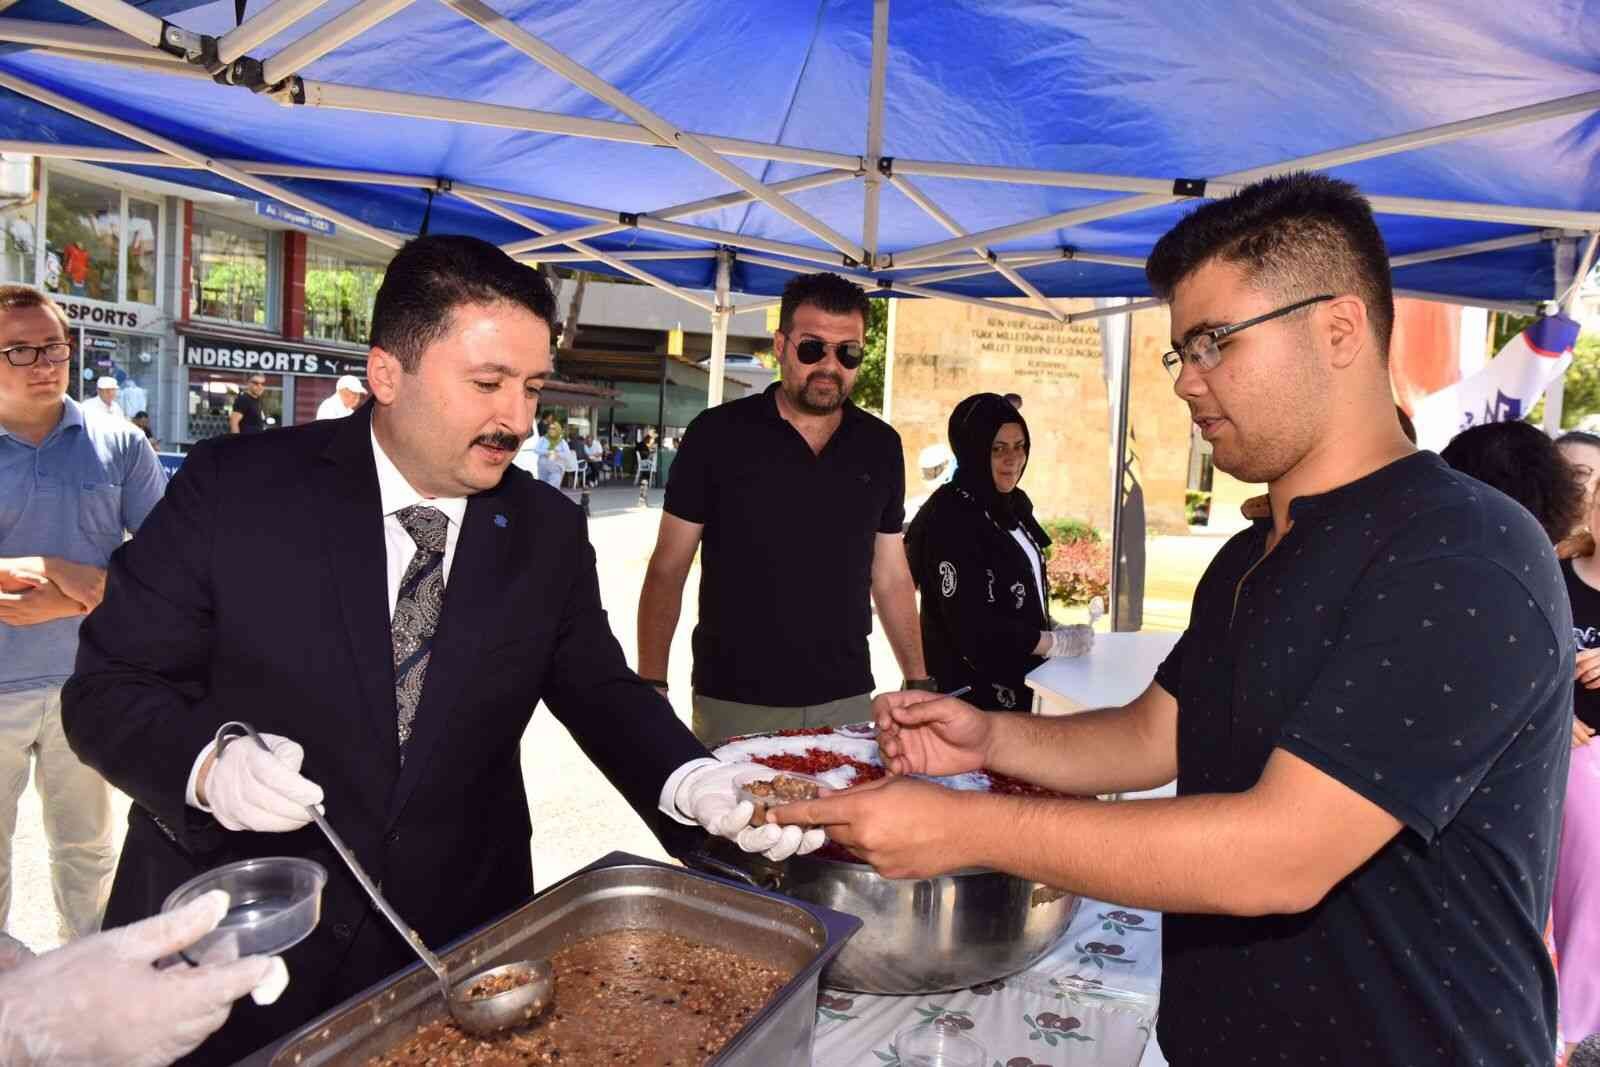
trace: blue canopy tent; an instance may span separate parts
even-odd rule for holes
[[[1600,0],[1555,0],[1530,11],[1498,0],[1313,0],[1288,6],[1201,0],[1000,5],[979,0],[845,0],[586,0],[255,0],[241,1],[10,0],[0,25],[0,149],[97,162],[248,197],[279,199],[394,247],[421,227],[478,234],[522,256],[644,279],[704,309],[712,318],[711,403],[719,402],[730,290],[775,295],[793,273],[831,267],[877,293],[969,301],[1054,319],[1121,312],[1141,302],[1068,316],[1047,297],[1147,297],[1142,265],[1150,247],[1192,201],[1284,169],[1317,168],[1358,183],[1379,213],[1400,292],[1526,312],[1569,291],[1592,260],[1600,218]]]

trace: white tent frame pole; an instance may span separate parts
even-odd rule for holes
[[[867,254],[862,247],[781,196],[770,192],[757,180],[709,148],[695,136],[673,124],[478,0],[442,0],[447,6],[563,78],[620,111],[730,183],[751,194],[774,211],[857,261],[864,261]]]
[[[1589,234],[1589,239],[1583,253],[1579,258],[1576,270],[1568,292],[1562,297],[1562,314],[1571,317],[1588,275],[1594,268],[1597,254],[1600,250],[1600,230]]]
[[[66,5],[124,33],[151,47],[160,48],[162,43],[163,21],[132,5],[119,0],[62,0]]]
[[[1216,182],[1242,184],[1287,171],[1304,169],[1321,170],[1454,141],[1557,117],[1600,109],[1600,91],[1595,91],[1427,128],[1219,176]],[[1171,194],[1128,197],[973,234],[982,244],[991,244],[1162,206],[1185,198]],[[904,265],[920,263],[963,248],[963,241],[949,240],[896,253],[894,263]]]
[[[670,294],[686,302],[710,312],[714,311],[713,304],[682,289],[659,277],[592,247],[578,243],[573,246],[578,251],[625,274]],[[462,187],[454,186],[448,191],[480,209],[536,232],[549,233],[549,229],[536,221],[486,197],[462,191]]]
[[[352,232],[393,249],[398,249],[404,241],[394,235],[313,201],[277,184],[263,180],[238,168],[190,149],[178,143],[5,72],[0,72],[0,86],[145,145],[172,158],[185,161],[197,168],[209,171],[232,182],[334,222]]]
[[[1440,261],[1537,243],[1562,236],[1560,230],[1548,230],[1410,253],[1390,257],[1389,265],[1392,270],[1430,262]]]
[[[775,307],[780,307],[782,303],[781,297],[734,305],[730,310],[730,315],[737,315],[749,312],[762,311]]]
[[[556,113],[389,90],[371,89],[303,78],[304,106],[458,122],[642,145],[649,147],[672,147],[671,143],[637,124],[566,116]],[[712,150],[737,157],[824,167],[855,172],[863,169],[863,159],[858,156],[699,133],[693,135]]]
[[[42,48],[141,59],[164,61],[176,67],[189,65],[181,57],[160,51],[152,52],[151,46],[119,29],[106,26],[65,24],[0,16],[0,40]],[[98,55],[84,55],[83,59],[94,59]]]
[[[1054,316],[1033,307],[1001,303],[997,301],[927,288],[886,278],[879,278],[846,270],[834,270],[839,276],[858,285],[869,293],[884,292],[904,293],[908,295],[942,299],[971,304],[1007,314],[1017,314],[1054,321]],[[751,264],[766,266],[799,274],[809,273],[809,267],[761,255],[741,254],[740,261]]]
[[[1140,311],[1165,306],[1168,301],[1158,298],[1147,298],[1130,301],[1124,304],[1105,307],[1079,312],[1069,313],[1065,319],[1069,323],[1092,320],[1126,314],[1130,314]]]
[[[886,69],[888,46],[889,0],[874,0],[871,63],[866,141],[864,202],[862,240],[866,255],[863,260],[869,268],[875,265],[878,249],[881,180],[879,170],[882,149]]]
[[[767,252],[825,266],[838,271],[842,264],[841,253],[830,254],[817,248],[660,219],[647,215],[640,215],[636,224],[638,229],[711,242],[754,251]]]
[[[986,260],[979,262],[973,262],[969,265],[926,274],[913,275],[896,280],[897,284],[901,282],[913,284],[931,284],[943,281],[953,280],[997,272],[997,264]],[[1061,261],[1061,255],[1053,255],[1046,258],[1029,258],[1020,262],[1013,260],[1009,265],[1013,267],[1038,265],[1044,263]]]
[[[708,407],[717,407],[723,402],[725,365],[728,335],[732,315],[730,293],[732,254],[727,248],[719,249],[717,255],[715,308],[711,315],[711,341],[709,367]]]
[[[717,258],[717,251],[712,249],[701,250],[637,251],[608,252],[614,258],[632,262],[713,259]],[[578,253],[565,252],[545,254],[533,253],[516,257],[525,261],[558,264],[591,262],[594,257]]]
[[[410,5],[415,0],[362,0],[333,19],[296,40],[263,62],[262,75],[267,85],[274,85]]]
[[[1517,302],[1488,300],[1478,297],[1401,288],[1393,288],[1393,295],[1397,298],[1407,298],[1463,306],[1483,307],[1489,310],[1500,311],[1521,316],[1529,316],[1537,314],[1540,309],[1540,304],[1532,302],[1523,303]]]
[[[218,39],[217,50],[219,60],[224,63],[231,63],[314,12],[325,4],[328,0],[276,0],[268,7],[247,19],[241,24]]]
[[[1589,229],[1600,227],[1600,212],[1489,204],[1477,202],[1433,200],[1363,193],[1375,213],[1379,213],[1563,229]]]
[[[1019,290],[1037,307],[1059,321],[1064,321],[1064,316],[1046,296],[1014,268],[1007,265],[987,247],[975,246],[971,250],[990,264],[992,268]],[[891,173],[888,181],[920,209],[953,234],[963,236],[967,231],[952,217],[908,179]],[[915,283],[918,279],[907,279]]]
[[[554,232],[547,236],[519,242],[503,247],[510,254],[518,254],[542,248],[565,244],[572,240],[583,240],[633,228],[617,220],[613,223],[600,223],[567,231]],[[668,219],[684,217],[750,202],[756,198],[749,194],[739,191],[686,203],[650,212],[650,217]],[[767,187],[777,192],[794,192],[831,185],[858,177],[855,171],[830,170],[773,183]]]

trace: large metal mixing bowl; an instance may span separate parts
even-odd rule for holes
[[[1031,966],[1054,946],[1069,926],[1079,905],[1078,895],[990,870],[970,870],[929,879],[899,880],[884,878],[865,865],[799,855],[776,864],[720,839],[711,839],[703,852],[684,861],[809,903],[856,915],[864,924],[823,973],[823,984],[835,988],[873,994],[924,994],[964,988],[1012,974]]]

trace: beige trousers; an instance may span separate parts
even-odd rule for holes
[[[99,931],[115,868],[110,787],[104,779],[77,759],[69,747],[61,724],[61,686],[0,694],[0,921],[8,917],[11,900],[12,845],[19,800],[27,786],[31,764],[42,805],[55,902],[64,940]]]
[[[793,707],[776,707],[740,703],[712,698],[695,693],[693,697],[692,731],[703,744],[713,748],[724,739],[735,735],[824,726],[837,726],[872,720],[872,697],[870,693],[841,699],[817,705]]]

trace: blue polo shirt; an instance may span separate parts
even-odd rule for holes
[[[37,445],[16,436],[0,423],[0,558],[43,555],[104,568],[126,533],[134,533],[163,494],[167,478],[142,431],[126,420],[89,414],[68,397],[58,425]],[[81,616],[21,627],[0,623],[0,693],[61,685],[73,671]]]
[[[1263,519],[1224,546],[1197,588],[1190,625],[1156,679],[1178,701],[1178,794],[1243,792],[1255,784],[1274,748],[1283,748],[1393,815],[1405,828],[1305,913],[1254,917],[1170,914],[1164,921],[1160,1043],[1173,1067],[1413,1065],[1417,1067],[1544,1067],[1554,1058],[1556,985],[1542,935],[1549,912],[1570,746],[1574,650],[1567,591],[1548,539],[1531,515],[1509,498],[1421,451],[1334,491],[1292,501],[1293,526],[1270,554],[1262,556],[1271,522]]]

